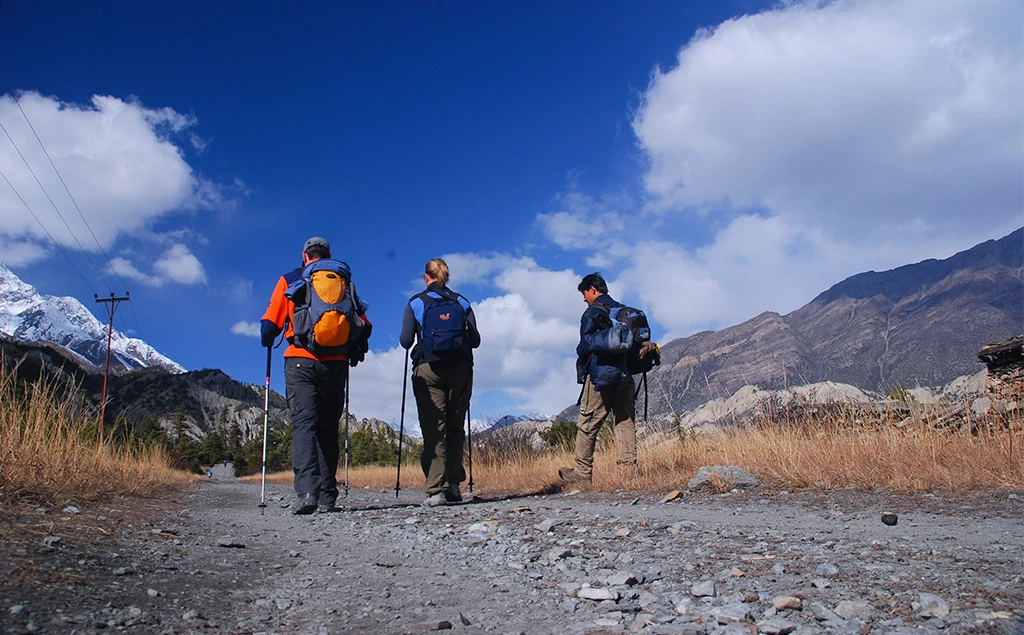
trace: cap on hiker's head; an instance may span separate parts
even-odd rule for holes
[[[326,239],[321,237],[316,236],[308,239],[305,243],[303,248],[303,252],[307,251],[312,247],[317,245],[322,246],[328,250],[326,251],[330,251],[330,244]]]

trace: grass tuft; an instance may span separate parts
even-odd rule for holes
[[[18,384],[15,371],[0,362],[0,506],[18,499],[29,499],[47,505],[63,505],[73,501],[96,500],[108,494],[151,494],[170,483],[184,483],[189,475],[171,469],[164,451],[151,448],[133,448],[131,443],[116,446],[108,441],[100,448],[96,436],[97,422],[74,389],[41,380],[26,384]]]

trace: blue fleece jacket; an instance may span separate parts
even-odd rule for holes
[[[580,341],[577,347],[577,382],[583,385],[588,375],[597,391],[617,386],[629,377],[627,370],[627,356],[629,344],[623,341],[623,337],[628,337],[628,330],[622,331],[623,327],[613,321],[609,315],[609,309],[622,306],[607,294],[596,297],[593,306],[588,307],[581,316]]]

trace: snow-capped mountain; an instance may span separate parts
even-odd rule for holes
[[[0,332],[21,341],[50,341],[71,351],[87,362],[102,367],[106,353],[107,330],[85,306],[75,298],[42,295],[0,263]],[[186,372],[183,367],[158,352],[143,340],[131,338],[114,329],[111,341],[111,368],[116,370],[160,366],[174,372]]]

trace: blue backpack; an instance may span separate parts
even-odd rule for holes
[[[456,356],[467,348],[467,316],[470,306],[468,301],[458,294],[447,289],[425,291],[417,296],[423,305],[413,307],[421,327],[419,336],[422,352],[428,357],[444,358]]]
[[[294,333],[293,344],[317,355],[347,355],[353,344],[360,341],[367,326],[360,316],[356,304],[350,269],[346,263],[331,259],[321,259],[308,264],[303,270],[301,276],[286,289],[284,295],[295,304],[292,326]]]

